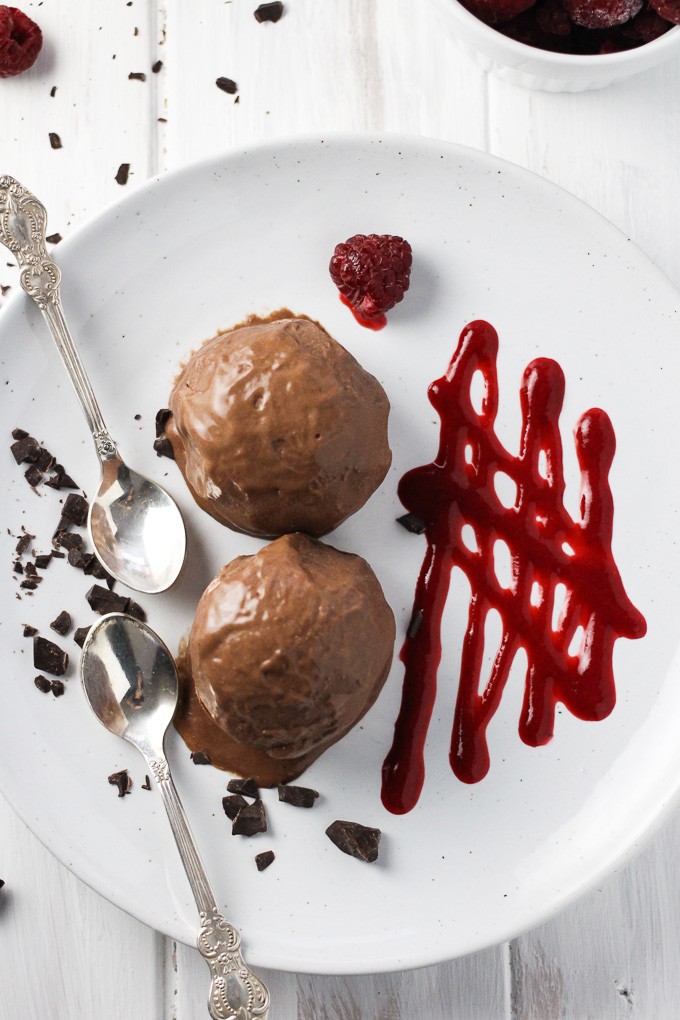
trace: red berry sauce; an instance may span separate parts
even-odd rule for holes
[[[647,632],[644,618],[628,599],[612,555],[613,500],[607,477],[615,451],[615,437],[609,417],[597,407],[585,412],[576,424],[574,438],[581,474],[580,517],[575,522],[565,509],[561,442],[558,421],[564,398],[564,372],[554,360],[537,358],[525,370],[520,393],[522,428],[519,456],[513,456],[502,446],[493,429],[499,400],[496,364],[499,337],[492,326],[478,319],[465,328],[445,376],[431,384],[427,395],[441,418],[440,448],[435,461],[404,474],[398,490],[402,504],[426,523],[427,549],[417,585],[412,620],[399,657],[405,666],[403,694],[393,744],[383,766],[382,802],[391,813],[405,813],[416,805],[424,782],[423,750],[434,703],[441,650],[441,622],[453,567],[459,567],[469,578],[471,592],[450,751],[451,769],[466,784],[482,780],[490,766],[486,729],[499,704],[514,657],[522,647],[529,659],[518,734],[527,745],[542,746],[552,738],[556,703],[563,703],[578,719],[603,720],[615,706],[612,650],[617,637],[640,638]],[[492,608],[499,612],[504,630],[498,652],[480,695],[485,619]],[[499,539],[507,544],[512,562],[512,586],[503,587],[495,572],[494,545]],[[512,507],[504,506],[496,494],[495,474],[507,475],[516,483],[517,497]],[[480,414],[473,407],[470,384],[476,371],[481,371],[486,388]],[[553,630],[553,608],[558,583],[566,587],[563,606]],[[462,538],[465,524],[474,528],[477,551],[472,553]],[[572,655],[569,648],[579,627],[584,629],[579,651]]]

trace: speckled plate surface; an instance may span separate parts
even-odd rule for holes
[[[344,137],[280,142],[188,168],[137,189],[58,246],[66,310],[112,433],[131,462],[166,485],[181,504],[189,529],[187,569],[171,592],[142,599],[151,623],[172,648],[188,630],[200,591],[223,563],[262,544],[226,530],[195,507],[173,462],[157,459],[152,449],[154,412],[165,404],[177,366],[204,338],[252,313],[267,313],[283,305],[320,320],[383,384],[391,401],[392,469],[378,494],[326,541],[371,561],[404,632],[425,542],[398,527],[396,485],[404,470],[433,459],[439,431],[425,389],[444,371],[466,321],[485,317],[500,331],[500,438],[515,451],[519,429],[518,389],[525,364],[539,354],[557,359],[566,372],[567,390],[563,420],[568,506],[575,512],[577,475],[570,430],[583,409],[600,405],[612,416],[619,446],[611,476],[616,506],[613,548],[629,595],[648,620],[648,637],[616,646],[617,707],[606,721],[591,725],[559,713],[554,740],[542,749],[525,747],[516,733],[524,683],[516,669],[489,732],[491,771],[476,787],[460,784],[449,770],[447,753],[468,593],[463,577],[455,577],[447,611],[439,694],[426,750],[427,778],[419,805],[407,816],[391,816],[380,804],[380,774],[399,703],[402,671],[397,660],[383,693],[360,727],[324,755],[301,780],[322,793],[313,811],[296,810],[265,791],[271,830],[253,839],[233,838],[221,807],[226,775],[191,763],[188,751],[173,731],[167,751],[219,901],[243,933],[251,964],[308,972],[343,973],[404,969],[462,955],[507,938],[548,918],[627,858],[677,799],[680,771],[677,611],[679,567],[677,482],[667,460],[677,425],[679,295],[624,235],[572,197],[531,174],[472,150],[423,139]],[[89,580],[63,562],[52,561],[36,594],[22,596],[11,566],[20,526],[34,534],[36,551],[48,551],[62,494],[43,487],[34,495],[6,449],[3,472],[0,636],[4,655],[0,720],[0,787],[29,827],[78,876],[136,917],[187,943],[195,937],[195,914],[158,795],[142,790],[144,763],[134,750],[107,733],[90,714],[77,680],[78,650],[70,636],[62,640],[73,657],[64,698],[38,693],[24,622],[49,635],[49,621],[66,608],[80,627],[93,619],[84,597]],[[97,467],[80,411],[37,310],[20,294],[0,314],[1,435],[20,425],[45,443],[88,493],[96,485]],[[340,303],[326,268],[335,243],[357,232],[391,232],[406,235],[415,250],[411,291],[380,334],[363,330]],[[370,867],[339,853],[323,832],[334,818],[350,818],[384,830],[380,861]],[[131,796],[118,799],[106,776],[126,766],[135,782]],[[253,856],[266,848],[276,852],[274,865],[258,874]]]

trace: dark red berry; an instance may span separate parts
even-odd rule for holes
[[[575,24],[591,29],[606,29],[626,22],[638,14],[643,5],[643,0],[563,0],[565,9]]]
[[[532,7],[537,0],[461,0],[464,7],[481,20],[490,25],[499,25],[509,21]]]
[[[676,25],[680,24],[680,0],[650,0],[651,5],[661,18]]]
[[[652,41],[671,29],[671,24],[660,16],[650,5],[646,5],[639,14],[620,29],[621,35],[634,42],[643,44]]]
[[[344,302],[349,305],[358,321],[373,328],[380,328],[386,324],[385,313],[401,301],[409,286],[412,261],[412,250],[410,244],[401,237],[389,235],[363,235],[359,234],[336,246],[328,268]]]
[[[22,12],[16,8],[0,5],[0,79],[17,75],[31,67],[37,58],[42,46],[42,34],[40,28]]]
[[[536,5],[535,16],[537,24],[541,30],[549,35],[568,36],[572,29],[571,21],[560,0],[543,0]]]

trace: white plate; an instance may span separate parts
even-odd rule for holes
[[[576,468],[570,431],[582,410],[597,404],[610,411],[619,443],[612,473],[616,510],[614,550],[628,594],[648,619],[647,638],[616,643],[617,707],[607,720],[593,725],[558,713],[555,739],[543,749],[525,747],[517,735],[523,677],[515,671],[489,733],[492,763],[488,778],[473,788],[459,783],[448,768],[447,751],[467,594],[459,577],[452,586],[438,700],[427,746],[427,778],[419,806],[405,817],[392,816],[380,806],[380,774],[400,699],[401,669],[397,661],[383,694],[359,728],[323,756],[301,780],[323,794],[311,812],[293,808],[266,794],[271,831],[251,839],[233,838],[221,807],[225,775],[193,764],[176,733],[169,741],[169,758],[219,900],[243,933],[252,964],[305,972],[358,973],[422,965],[478,950],[541,922],[597,881],[634,851],[677,795],[680,773],[677,613],[679,565],[677,484],[670,466],[677,420],[679,295],[618,230],[555,186],[494,158],[432,140],[348,138],[286,142],[238,153],[147,183],[58,246],[65,306],[112,433],[133,465],[163,481],[180,502],[189,527],[188,566],[172,592],[141,599],[155,628],[173,648],[187,631],[198,594],[224,561],[262,544],[226,530],[195,507],[174,464],[152,453],[154,411],[165,405],[177,365],[205,338],[254,312],[265,313],[284,305],[320,320],[384,385],[390,398],[393,467],[380,491],[328,540],[371,561],[404,632],[425,543],[397,526],[396,483],[405,470],[433,458],[439,430],[426,396],[427,384],[444,371],[465,322],[486,317],[500,332],[501,439],[517,449],[518,390],[524,365],[537,354],[557,358],[566,372],[567,394],[562,420],[570,508],[575,512]],[[193,942],[196,917],[158,795],[140,790],[146,767],[135,751],[99,727],[85,703],[72,665],[65,697],[43,696],[34,688],[31,643],[20,635],[23,622],[50,634],[48,623],[65,607],[80,627],[93,619],[84,599],[87,581],[63,562],[53,561],[34,597],[15,598],[19,583],[10,573],[16,534],[23,523],[47,551],[61,495],[44,488],[34,496],[6,450],[3,469],[2,602],[3,691],[0,715],[0,785],[29,828],[78,876],[133,915],[179,940]],[[96,482],[96,464],[77,404],[37,310],[21,294],[0,317],[3,389],[2,436],[18,425],[40,438],[89,492]],[[340,302],[326,270],[333,245],[356,232],[401,232],[415,251],[412,288],[380,334],[361,329]],[[380,862],[370,867],[339,853],[323,832],[333,818],[350,818],[384,830]],[[135,783],[132,795],[119,800],[106,776],[127,766]],[[253,855],[272,847],[276,862],[260,875]]]

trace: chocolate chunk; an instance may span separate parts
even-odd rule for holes
[[[68,550],[68,561],[70,565],[78,569],[84,569],[86,564],[88,564],[90,558],[93,554],[85,554],[82,549],[77,547],[74,547]]]
[[[278,787],[278,793],[279,801],[290,804],[297,807],[309,808],[313,807],[316,800],[319,796],[318,792],[310,788],[306,788],[301,786],[287,785],[282,785]]]
[[[56,619],[50,623],[50,628],[62,636],[65,636],[71,628],[72,622],[70,614],[66,610],[60,612]]]
[[[151,66],[152,73],[156,74],[160,72],[160,71],[163,66],[163,62],[159,59]]]
[[[59,526],[52,540],[58,545],[65,549],[69,552],[74,549],[81,550],[84,542],[83,537],[79,534],[70,532]]]
[[[32,591],[36,590],[39,584],[42,579],[39,577],[32,577],[21,582],[20,587],[27,590]]]
[[[377,860],[381,833],[379,829],[371,828],[355,822],[340,820],[336,820],[326,829],[326,833],[330,840],[343,852],[360,860],[371,863]]]
[[[23,637],[31,637],[35,636],[38,632],[36,628],[30,625],[24,625],[23,630]]]
[[[255,860],[258,871],[263,871],[274,861],[275,855],[273,851],[269,850],[258,854],[255,856]]]
[[[259,798],[259,789],[254,778],[242,779],[235,778],[228,782],[227,789],[230,793],[235,793],[255,799]]]
[[[62,149],[62,142],[59,135],[55,132],[49,132],[49,138],[51,146],[53,150]]]
[[[423,534],[427,527],[426,522],[416,514],[408,513],[396,519],[397,523],[411,533],[416,534]]]
[[[42,446],[36,463],[42,472],[50,471],[55,463],[55,459],[49,451]]]
[[[221,90],[231,95],[235,94],[239,90],[236,82],[229,78],[225,77],[218,77],[216,80],[216,86]]]
[[[120,185],[124,185],[127,183],[130,169],[130,163],[121,163],[115,176],[116,182]]]
[[[82,627],[76,629],[73,636],[73,640],[82,648],[89,632],[91,628],[89,627]]]
[[[94,585],[87,593],[85,597],[93,611],[101,615],[114,612],[126,613],[130,604],[130,599],[126,597],[119,595],[99,585]]]
[[[34,464],[37,461],[40,454],[40,444],[32,436],[27,436],[14,442],[10,447],[12,453],[17,464],[28,463]]]
[[[278,0],[272,2],[260,4],[254,12],[254,16],[259,23],[266,22],[277,22],[282,16],[284,9],[283,3]]]
[[[25,571],[26,575],[33,577],[37,577],[37,570],[36,565],[33,561],[28,561],[25,565]]]
[[[57,89],[57,86],[53,86],[50,91],[50,97],[55,97]]]
[[[267,826],[264,805],[260,799],[251,804],[248,804],[239,811],[232,823],[232,835],[252,836],[259,832],[267,832]]]
[[[43,476],[39,468],[35,464],[31,464],[24,474],[25,478],[31,487],[35,488],[40,482]]]
[[[162,436],[154,441],[153,447],[159,457],[166,457],[173,460],[175,459],[174,451],[171,442],[166,436]]]
[[[118,790],[118,796],[121,798],[130,793],[132,785],[132,781],[126,768],[120,771],[116,772],[108,776],[108,783],[117,786]]]
[[[422,609],[414,609],[406,633],[408,638],[412,639],[416,637],[421,627],[424,617],[424,613]]]
[[[192,752],[190,756],[192,760],[195,765],[211,765],[212,763],[211,759],[208,753],[204,751],[199,751],[195,752]]]
[[[77,526],[84,526],[87,520],[89,505],[86,499],[79,494],[71,493],[67,498],[62,509],[62,520],[66,519]]]
[[[53,550],[50,555],[54,558],[64,559],[66,555],[62,552],[55,550]]]
[[[35,668],[55,676],[61,676],[65,673],[68,666],[69,658],[68,654],[53,642],[39,636],[33,636],[33,658]]]
[[[137,603],[131,600],[125,612],[129,615],[141,622],[146,622],[147,617],[143,608]],[[200,762],[200,764],[207,764],[210,762]],[[197,753],[201,754],[204,752],[199,752]]]
[[[13,565],[13,572],[20,574],[24,574],[24,570],[23,566],[19,560],[16,560]]]
[[[53,680],[51,683],[51,691],[55,697],[59,697],[63,695],[65,690],[65,686],[62,680]]]
[[[44,570],[48,567],[50,562],[52,558],[52,552],[47,554],[40,554],[35,557],[35,564],[38,569]]]
[[[79,487],[72,478],[66,472],[62,464],[55,463],[52,468],[54,472],[53,476],[45,481],[46,485],[55,489],[59,490],[63,488],[72,489],[76,489]]]
[[[225,814],[233,821],[241,809],[247,806],[246,800],[239,794],[222,797],[222,804]]]
[[[131,72],[128,76],[128,80],[136,80],[144,82],[146,81],[146,74],[142,72]]]
[[[15,550],[16,554],[21,555],[27,550],[35,536],[25,533],[19,539],[16,546]]]
[[[62,235],[58,232],[54,232],[56,233],[46,236],[46,241],[51,244],[57,244],[63,240]]]
[[[12,429],[12,438],[15,440],[19,440],[27,438],[30,434],[24,430],[19,428]],[[4,287],[3,290],[4,293]]]
[[[145,776],[145,781],[141,786],[140,788],[146,790],[151,790],[150,776],[146,775]]]
[[[45,676],[39,675],[35,677],[34,682],[35,686],[43,693],[48,693],[51,689],[51,683]]]
[[[170,417],[172,417],[172,411],[167,408],[161,408],[157,413],[155,419],[156,439],[164,434],[165,426]]]

